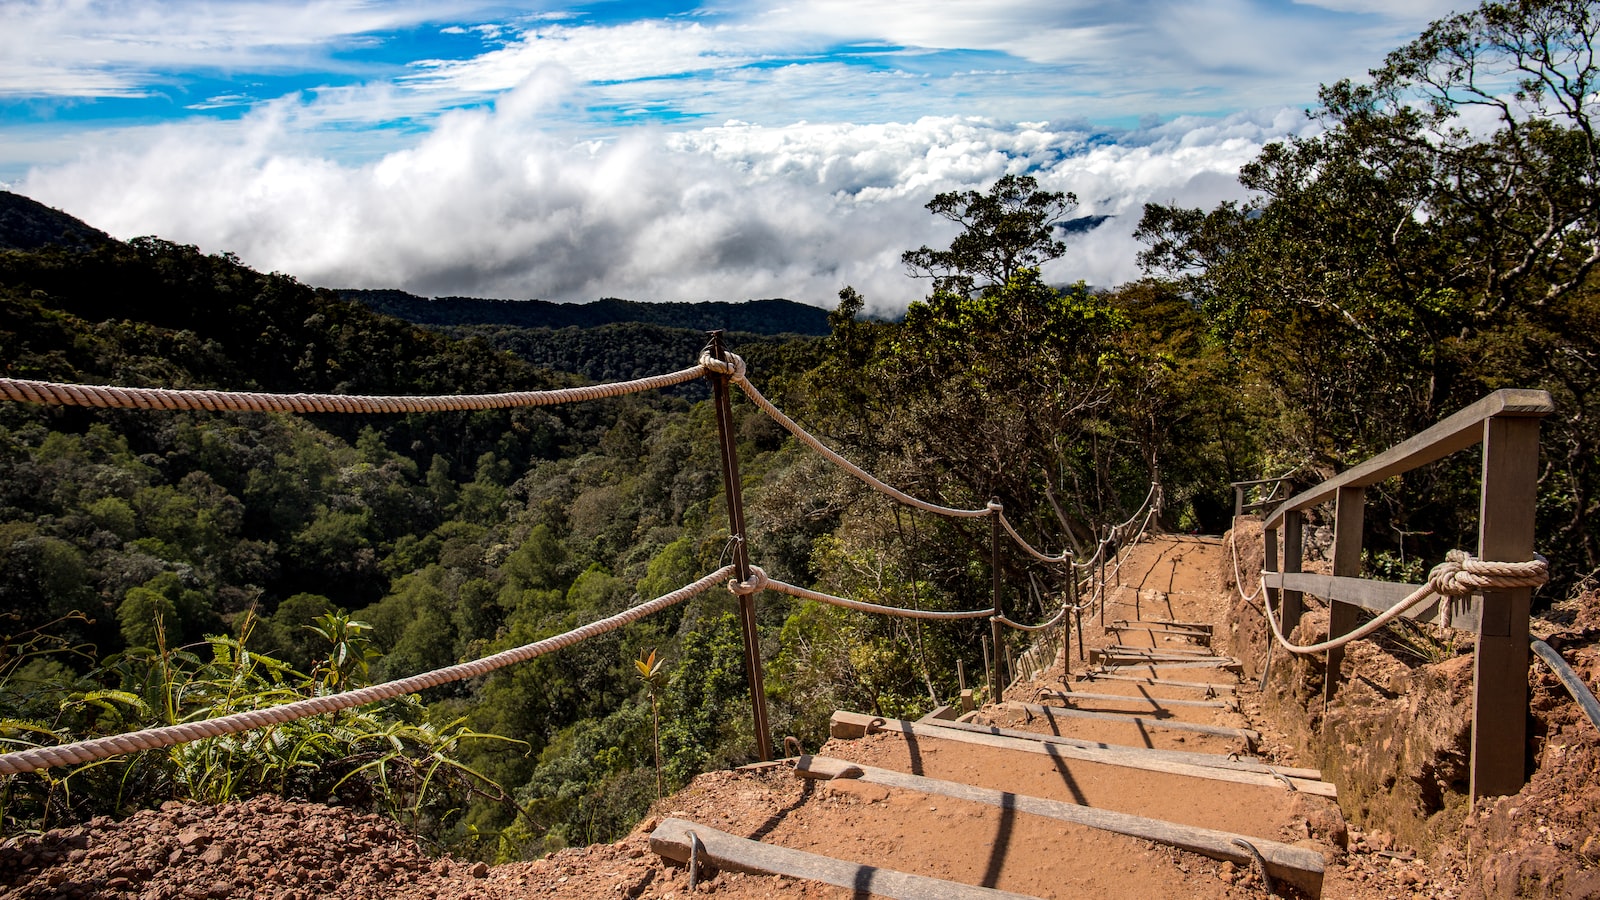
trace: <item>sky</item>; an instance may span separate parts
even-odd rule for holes
[[[72,214],[122,239],[150,233],[326,287],[398,288],[426,296],[677,301],[785,298],[831,307],[841,287],[855,286],[875,311],[896,312],[928,291],[899,262],[903,250],[948,244],[953,228],[923,208],[937,192],[982,189],[1010,172],[1078,198],[1072,216],[1108,217],[1094,229],[1076,232],[1045,277],[1109,287],[1139,277],[1133,231],[1145,202],[1204,207],[1244,196],[1235,175],[1268,142],[1318,130],[1307,114],[1320,84],[1363,75],[1453,6],[1442,0],[854,0],[485,3],[463,0],[0,0],[0,185]]]

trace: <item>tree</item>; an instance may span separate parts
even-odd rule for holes
[[[1584,0],[1508,0],[1436,21],[1415,40],[1391,53],[1365,84],[1346,80],[1322,88],[1316,117],[1327,127],[1320,134],[1268,146],[1240,175],[1256,199],[1205,211],[1151,206],[1140,224],[1146,270],[1172,279],[1195,300],[1241,370],[1254,416],[1293,441],[1292,463],[1329,473],[1407,436],[1497,386],[1545,387],[1564,410],[1545,432],[1546,458],[1562,461],[1542,482],[1549,500],[1541,505],[1557,544],[1578,543],[1589,567],[1600,564],[1600,544],[1583,523],[1600,509],[1597,464],[1600,342],[1593,324],[1600,319],[1600,148],[1593,119],[1600,76],[1593,53],[1600,15]],[[1444,521],[1471,518],[1460,509],[1434,509],[1427,517]],[[1430,501],[1415,493],[1395,501],[1396,509]]]
[[[902,254],[902,261],[913,276],[933,278],[935,291],[968,296],[987,288],[1005,285],[1026,269],[1036,269],[1065,252],[1065,244],[1054,236],[1054,228],[1076,205],[1076,197],[1069,193],[1040,191],[1033,176],[1007,175],[999,179],[985,194],[975,191],[947,192],[936,195],[925,208],[963,228],[946,250],[935,250],[925,246]]]

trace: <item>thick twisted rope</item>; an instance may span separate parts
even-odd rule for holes
[[[981,518],[992,514],[990,508],[962,509],[935,504],[909,495],[881,481],[824,444],[787,416],[761,394],[745,376],[746,369],[744,360],[736,354],[727,353],[727,361],[719,360],[707,353],[702,353],[699,362],[703,368],[729,376],[753,402],[795,437],[833,463],[875,490],[906,505],[944,516],[962,518]]]
[[[549,390],[449,396],[374,396],[327,394],[296,394],[82,385],[6,378],[0,378],[0,397],[13,401],[101,408],[302,413],[414,413],[535,407],[608,398],[681,384],[703,376],[706,370],[700,365],[675,372],[622,382]]]
[[[874,490],[903,504],[943,516],[961,518],[979,518],[997,516],[1001,525],[1019,547],[1039,561],[1049,563],[1060,563],[1070,559],[1069,554],[1049,555],[1032,546],[1006,518],[1000,504],[991,502],[981,509],[963,509],[935,504],[910,495],[883,482],[829,447],[787,416],[766,398],[747,378],[745,361],[736,354],[726,352],[727,360],[719,360],[706,351],[698,360],[704,369],[726,375],[760,408],[782,427],[803,443]]]
[[[728,586],[734,593],[742,595],[764,589],[776,591],[792,596],[859,611],[906,618],[944,620],[981,618],[993,615],[994,609],[959,611],[934,611],[907,609],[863,602],[803,588],[769,577],[759,567],[752,565],[750,569],[752,578],[745,582],[733,582]]]
[[[1463,597],[1482,589],[1503,589],[1538,586],[1548,582],[1548,561],[1537,553],[1532,561],[1516,563],[1482,561],[1461,550],[1450,550],[1445,561],[1430,570],[1428,582],[1399,602],[1352,632],[1313,645],[1295,645],[1284,636],[1269,601],[1263,601],[1263,608],[1276,640],[1287,650],[1299,654],[1310,654],[1344,646],[1369,635],[1411,609],[1420,605],[1436,595],[1444,598]]]
[[[395,698],[450,682],[478,676],[543,655],[615,629],[700,594],[735,571],[730,564],[678,590],[571,631],[476,660],[401,679],[346,692],[296,701],[278,706],[51,747],[36,748],[0,755],[0,775],[9,775],[57,766],[85,763],[135,751],[157,749],[201,739],[217,737]]]
[[[1042,623],[1031,625],[1016,622],[1001,614],[993,616],[992,620],[1012,629],[1027,632],[1037,632],[1046,630],[1057,626],[1069,611],[1068,607],[1063,607],[1050,619]],[[1070,608],[1075,610],[1076,606]]]

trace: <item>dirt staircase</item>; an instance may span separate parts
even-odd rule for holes
[[[1253,755],[1261,737],[1240,714],[1237,693],[1239,663],[1213,647],[1226,605],[1212,580],[1220,562],[1215,541],[1167,538],[1135,548],[1109,595],[1104,619],[1084,620],[1085,641],[1037,680],[1012,684],[1001,702],[968,713],[945,707],[915,722],[838,711],[832,719],[832,739],[817,753],[781,762],[805,782],[799,805],[818,795],[853,800],[851,829],[806,826],[796,817],[777,815],[755,840],[682,819],[666,819],[655,829],[650,844],[663,857],[710,867],[779,874],[831,884],[856,896],[939,898],[1096,896],[1101,898],[1323,896],[1325,842],[1317,839],[1343,826],[1331,786],[1315,770],[1270,765]]]

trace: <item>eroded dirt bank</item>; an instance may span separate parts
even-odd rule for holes
[[[1520,793],[1471,807],[1468,801],[1472,674],[1471,635],[1432,641],[1356,641],[1346,649],[1336,701],[1324,708],[1325,663],[1322,656],[1293,656],[1275,648],[1260,704],[1304,757],[1312,759],[1340,789],[1340,803],[1348,819],[1391,854],[1416,856],[1459,881],[1467,897],[1600,897],[1600,735],[1548,669],[1536,662],[1530,670],[1529,783]],[[1591,590],[1536,619],[1532,628],[1568,658],[1591,689],[1600,682],[1600,596]],[[1232,652],[1244,662],[1246,679],[1259,680],[1271,637],[1258,600],[1246,601],[1238,591],[1232,554],[1223,565],[1224,584],[1233,589],[1229,639]],[[1238,575],[1246,595],[1256,593],[1262,563],[1259,523],[1245,518],[1237,527]],[[1326,638],[1327,612],[1308,597],[1308,612],[1293,637],[1299,644]],[[1327,563],[1308,559],[1307,571]]]

